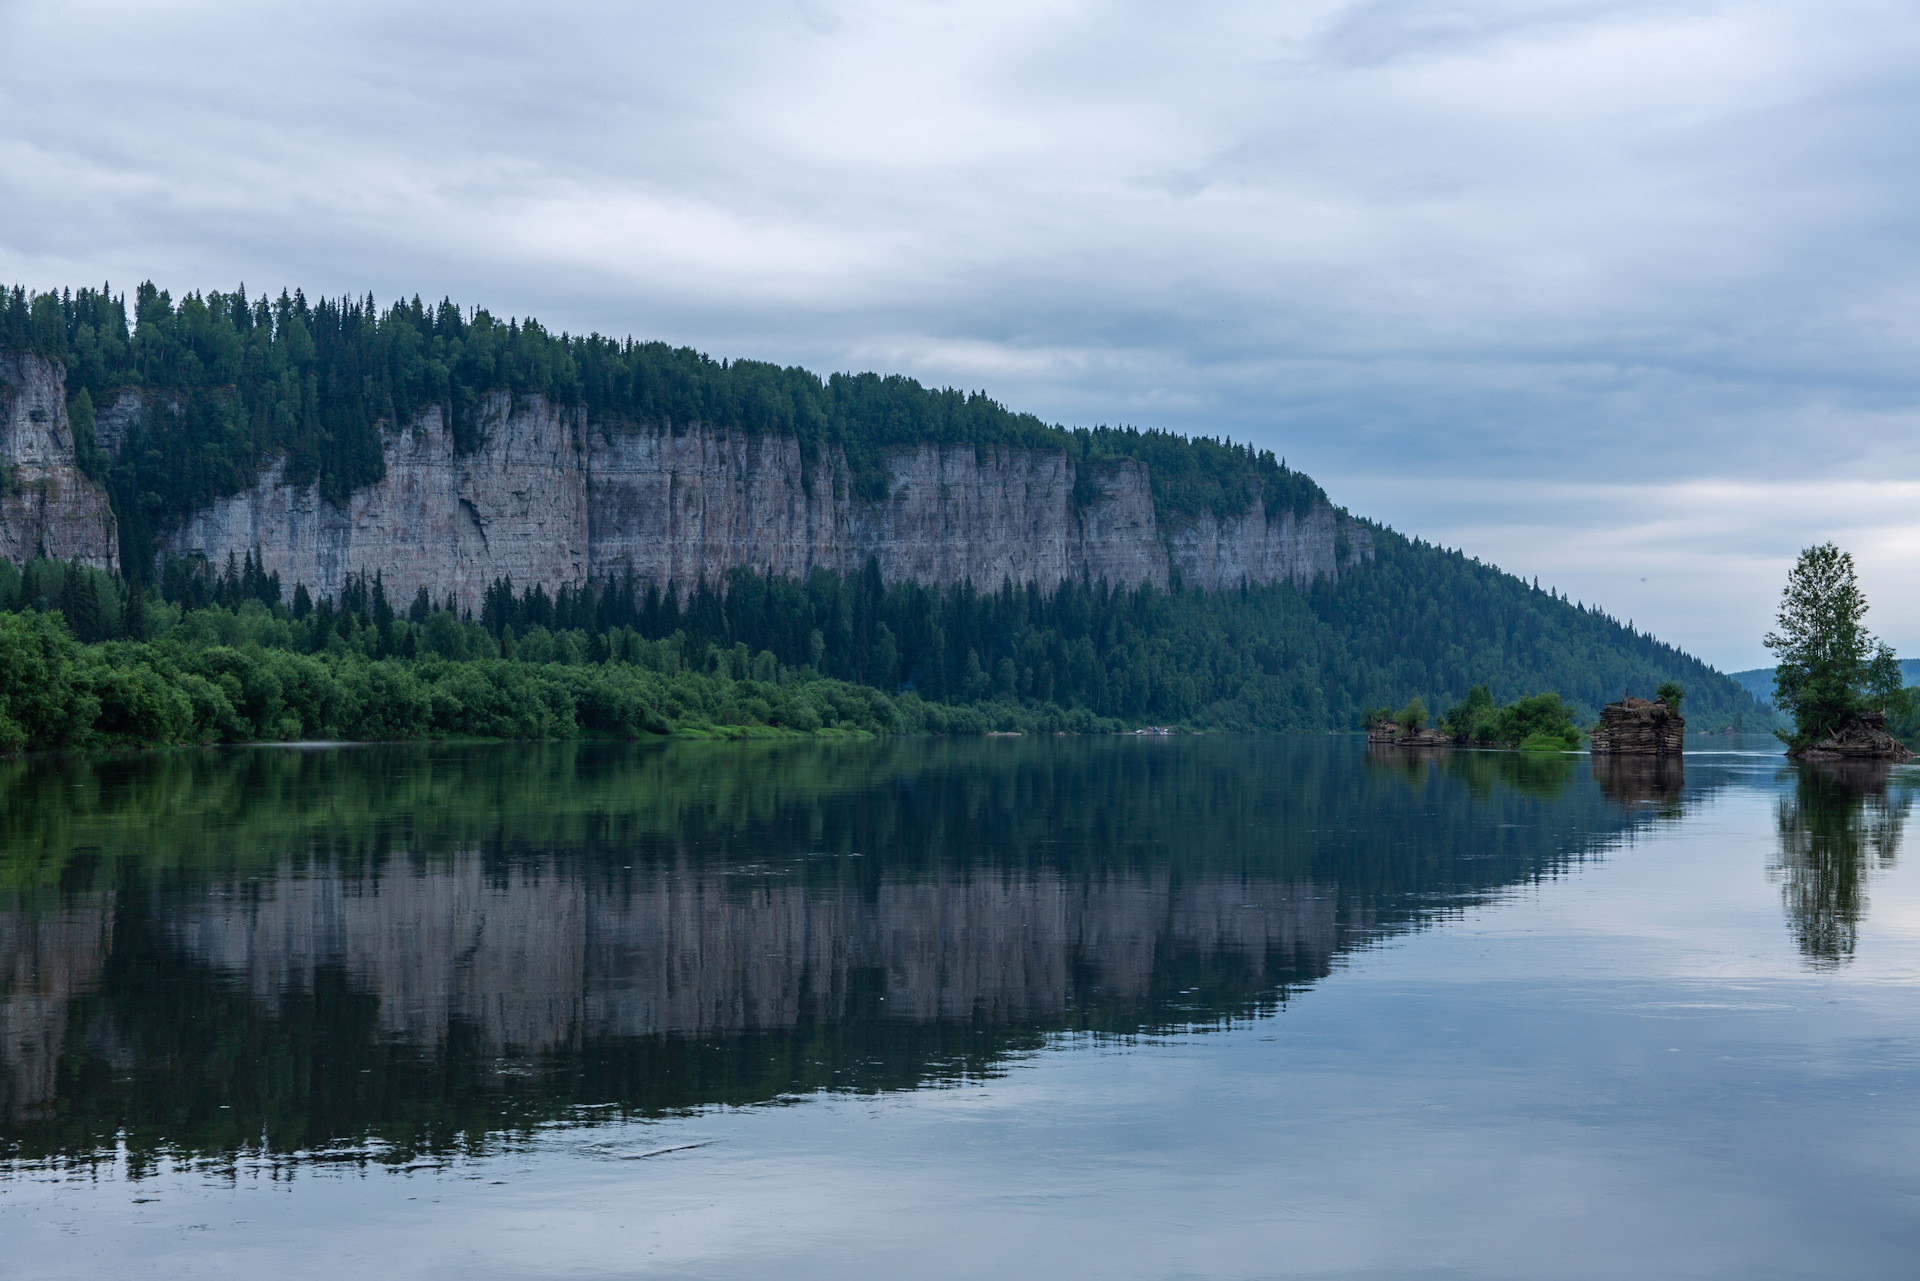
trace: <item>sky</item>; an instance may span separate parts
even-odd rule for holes
[[[1797,550],[1830,537],[1855,554],[1876,631],[1911,655],[1920,642],[1920,7],[1869,0],[1733,3],[1484,0],[1187,4],[819,2],[664,4],[0,2],[0,281],[39,287],[135,284],[457,301],[571,330],[653,338],[824,371],[873,369],[975,390],[1065,425],[1130,424],[1255,441],[1315,477],[1341,506],[1588,600],[1729,671],[1769,661],[1760,643]]]

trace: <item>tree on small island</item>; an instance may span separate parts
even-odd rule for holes
[[[1789,575],[1777,616],[1777,631],[1769,632],[1762,641],[1776,656],[1774,705],[1794,719],[1794,732],[1775,731],[1795,756],[1851,730],[1868,713],[1906,712],[1908,697],[1892,647],[1875,639],[1862,624],[1869,607],[1857,579],[1852,556],[1829,542],[1804,550]]]
[[[1655,700],[1664,703],[1676,715],[1680,714],[1681,704],[1685,696],[1685,690],[1676,682],[1669,680],[1662,683],[1655,691]]]
[[[1474,685],[1465,698],[1450,709],[1441,723],[1453,736],[1464,741],[1538,751],[1563,751],[1578,748],[1581,732],[1573,725],[1572,710],[1557,693],[1543,693],[1519,699],[1503,708],[1496,703],[1486,685]]]

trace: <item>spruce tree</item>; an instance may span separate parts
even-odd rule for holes
[[[1830,542],[1803,550],[1788,578],[1777,616],[1777,631],[1767,633],[1763,643],[1776,654],[1775,705],[1795,718],[1794,734],[1779,734],[1797,751],[1832,734],[1861,710],[1876,641],[1861,623],[1869,607],[1859,586],[1852,557]]]

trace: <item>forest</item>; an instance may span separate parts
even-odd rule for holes
[[[123,564],[145,566],[156,534],[209,500],[244,489],[276,456],[286,455],[290,482],[313,483],[333,502],[385,475],[381,432],[431,404],[446,407],[457,448],[477,448],[480,401],[497,389],[586,409],[596,421],[686,430],[692,423],[799,439],[807,485],[824,451],[843,451],[860,496],[884,496],[886,450],[921,443],[1000,445],[1060,450],[1076,461],[1133,458],[1148,464],[1154,501],[1162,517],[1205,509],[1231,515],[1245,511],[1257,482],[1270,515],[1286,507],[1302,513],[1325,495],[1312,480],[1252,446],[1129,428],[1066,429],[1008,409],[979,392],[926,388],[910,378],[866,373],[820,377],[804,369],[748,360],[727,361],[663,343],[550,333],[538,323],[414,299],[382,309],[370,298],[309,301],[299,292],[249,300],[244,289],[187,294],[178,305],[149,282],[128,302],[107,288],[32,294],[18,287],[0,293],[0,350],[29,350],[65,364],[69,407],[82,467],[108,487],[120,525]],[[157,412],[110,458],[95,442],[95,419],[125,388],[142,392]]]
[[[197,562],[170,561],[156,592],[84,567],[45,560],[0,567],[0,671],[17,699],[33,700],[62,680],[93,719],[2,708],[12,745],[97,741],[242,741],[279,738],[554,737],[700,732],[723,726],[794,732],[1101,732],[1155,724],[1201,730],[1320,731],[1361,728],[1369,709],[1416,697],[1441,710],[1491,695],[1503,702],[1553,691],[1587,724],[1605,700],[1673,681],[1687,689],[1693,725],[1767,727],[1746,691],[1674,648],[1462,556],[1408,540],[1385,538],[1375,561],[1304,593],[1284,584],[1225,593],[1064,583],[1052,593],[1004,583],[997,593],[882,582],[875,565],[852,577],[819,572],[804,582],[736,570],[724,585],[700,583],[681,595],[627,582],[519,588],[498,580],[476,614],[420,591],[410,602],[390,601],[380,579],[353,578],[337,599],[285,587],[247,559],[216,574]],[[135,689],[174,691],[140,704]]]
[[[63,362],[80,464],[107,484],[120,525],[126,581],[50,561],[0,566],[0,609],[59,616],[80,670],[198,673],[213,649],[317,662],[335,678],[363,663],[440,676],[447,664],[498,663],[529,671],[632,668],[664,679],[737,680],[784,672],[777,688],[828,681],[873,692],[888,711],[763,717],[709,688],[672,714],[596,725],[569,692],[573,718],[518,724],[511,734],[660,732],[716,723],[893,728],[1177,725],[1197,729],[1316,731],[1358,728],[1367,709],[1419,698],[1439,713],[1484,685],[1500,703],[1553,691],[1586,723],[1607,700],[1673,680],[1687,689],[1694,726],[1764,729],[1771,723],[1746,692],[1699,661],[1603,613],[1450,550],[1375,528],[1376,557],[1306,591],[1282,584],[1218,593],[1085,582],[973,584],[942,590],[866,572],[792,580],[736,570],[720,583],[493,583],[476,615],[445,599],[389,600],[381,581],[352,580],[336,600],[263,573],[250,558],[224,566],[152,560],[155,536],[209,499],[244,487],[275,456],[335,500],[382,475],[382,431],[430,404],[445,405],[462,448],[477,445],[476,406],[495,390],[583,406],[598,419],[683,430],[692,422],[797,436],[808,459],[843,450],[859,487],[881,479],[886,448],[929,441],[1056,448],[1077,460],[1130,457],[1146,462],[1159,514],[1243,511],[1258,484],[1271,513],[1326,500],[1313,480],[1251,446],[1130,429],[1062,429],[974,394],[873,374],[829,376],[650,343],[563,334],[454,305],[249,296],[244,289],[172,297],[148,283],[129,300],[105,287],[56,293],[0,292],[0,349],[29,349]],[[150,410],[110,458],[93,435],[99,412],[131,388]],[[168,735],[273,737],[282,720],[259,716],[169,723]],[[361,738],[393,731],[337,712],[299,714],[302,733]],[[504,723],[426,719],[409,734],[508,733]]]

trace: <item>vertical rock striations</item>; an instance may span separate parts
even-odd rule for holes
[[[118,530],[106,490],[79,470],[67,410],[63,367],[27,353],[0,354],[0,556],[17,562],[38,555],[80,562],[101,569],[118,570]]]
[[[1325,504],[1269,518],[1257,489],[1245,513],[1222,518],[1209,511],[1164,525],[1156,517],[1147,467],[1133,459],[1077,464],[1058,451],[946,445],[903,446],[888,458],[885,495],[857,497],[844,455],[807,461],[796,438],[716,430],[695,422],[678,430],[589,422],[585,411],[498,392],[479,407],[479,447],[462,454],[442,410],[433,406],[385,438],[385,476],[336,506],[313,484],[290,484],[283,460],[266,469],[251,487],[193,512],[155,553],[203,558],[219,568],[250,553],[284,585],[337,595],[351,574],[382,575],[390,598],[404,602],[421,588],[476,609],[487,586],[504,575],[523,587],[632,575],[662,587],[719,581],[734,566],[800,578],[818,568],[854,574],[875,557],[884,579],[996,589],[1004,580],[1050,588],[1065,580],[1221,589],[1286,581],[1304,587],[1373,555],[1371,531]],[[59,365],[22,354],[0,358],[0,396],[9,489],[0,504],[0,553],[17,559],[39,552],[117,569],[117,538],[106,494],[76,468]],[[116,453],[149,406],[129,391],[103,404],[96,422],[100,443]]]
[[[1590,735],[1591,752],[1596,756],[1621,755],[1677,758],[1683,753],[1685,721],[1664,702],[1628,697],[1603,707],[1599,722]]]

